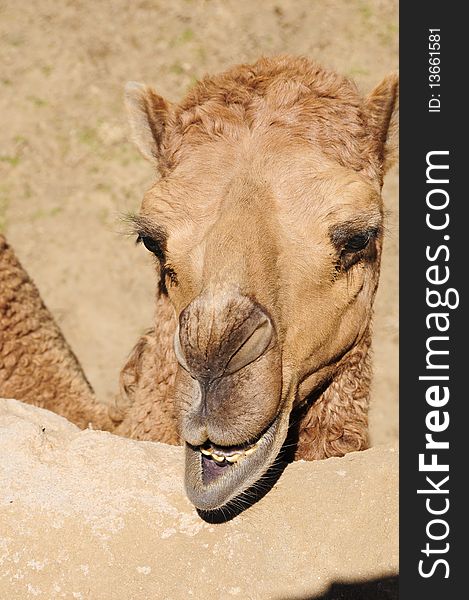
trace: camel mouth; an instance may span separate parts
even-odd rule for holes
[[[211,483],[215,479],[222,474],[225,469],[233,466],[257,451],[267,430],[266,430],[252,443],[248,442],[234,446],[218,446],[207,442],[203,445],[197,448],[202,455],[202,477],[203,481],[206,485]]]
[[[257,438],[235,446],[218,446],[207,442],[201,446],[193,446],[186,443],[185,488],[188,498],[196,508],[205,511],[211,511],[219,509],[242,494],[259,480],[274,462],[285,440],[288,429],[289,411],[282,411],[272,422]]]

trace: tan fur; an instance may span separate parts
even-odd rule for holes
[[[145,196],[138,228],[146,235],[167,234],[166,261],[155,264],[160,283],[154,328],[139,340],[121,374],[121,392],[110,414],[120,435],[179,444],[181,422],[187,435],[204,440],[204,431],[196,432],[193,402],[200,390],[185,369],[179,368],[173,350],[174,333],[184,311],[182,339],[187,351],[213,347],[238,325],[240,311],[230,309],[252,298],[269,314],[276,332],[266,354],[232,375],[222,377],[223,389],[210,390],[224,407],[219,415],[212,399],[211,425],[220,446],[240,443],[260,432],[271,416],[284,411],[299,419],[297,458],[314,459],[340,455],[368,447],[367,416],[371,370],[369,353],[372,306],[379,278],[383,212],[380,194],[384,174],[397,155],[397,76],[390,75],[364,100],[350,81],[304,58],[278,57],[238,66],[218,76],[203,78],[178,106],[167,102],[146,85],[130,84],[126,97],[133,137],[142,154],[157,164],[161,177]],[[338,266],[341,255],[331,242],[333,232],[342,227],[377,228],[367,255],[349,269]],[[201,369],[208,367],[201,353]]]
[[[162,159],[159,164],[163,174],[173,169],[193,147],[208,140],[223,138],[239,139],[244,131],[266,128],[287,129],[289,136],[308,140],[321,147],[325,154],[345,166],[349,166],[357,171],[367,169],[372,173],[377,166],[371,149],[374,143],[365,125],[368,117],[363,101],[353,83],[307,59],[286,56],[272,59],[268,58],[261,59],[252,65],[239,65],[220,75],[205,77],[188,95],[182,103],[170,111],[162,146]]]
[[[96,401],[92,390],[77,360],[52,317],[42,301],[36,287],[24,270],[6,241],[4,236],[0,235],[0,397],[9,397],[52,410],[62,415],[80,427],[85,428],[91,423],[94,428],[109,430],[113,425],[107,414],[107,408]]]
[[[276,348],[281,348],[283,389],[279,401],[274,383],[279,369],[256,362],[229,378],[231,383],[216,402],[207,400],[224,434],[214,434],[217,444],[235,444],[263,429],[264,419],[255,411],[266,402],[257,395],[260,387],[267,396],[266,416],[293,406],[301,415],[297,458],[325,458],[368,447],[367,416],[371,370],[369,354],[372,305],[378,281],[381,249],[382,209],[380,193],[384,173],[395,160],[397,149],[397,75],[390,75],[366,98],[362,98],[352,82],[304,58],[280,57],[234,67],[223,74],[202,79],[179,105],[168,104],[146,85],[134,89],[133,101],[127,101],[134,139],[145,156],[153,155],[162,177],[145,196],[141,213],[149,228],[160,227],[168,233],[167,251],[169,264],[178,277],[177,285],[167,280],[169,299],[160,298],[178,316],[190,309],[189,324],[198,349],[206,338],[212,344],[221,343],[225,331],[238,327],[239,309],[228,311],[218,327],[220,302],[239,306],[243,297],[252,297],[268,310],[276,326]],[[379,231],[368,262],[357,263],[348,274],[335,273],[328,238],[331,228],[348,221],[357,227],[376,224]],[[187,398],[197,398],[198,386],[173,362],[174,391],[169,394],[175,398],[180,423],[199,421]],[[185,439],[196,445],[206,435],[184,425]],[[156,326],[156,347],[171,345],[174,330],[162,335]],[[129,408],[127,419],[133,420],[132,411],[144,412],[142,396],[138,409]],[[148,148],[148,129],[159,132]],[[157,114],[157,122],[141,131],[139,124],[153,121]],[[228,402],[219,417],[215,406],[223,406]],[[181,332],[185,345],[191,337]],[[149,395],[155,398],[157,386]]]
[[[300,424],[298,445],[295,456],[296,459],[310,460],[326,458],[334,456],[342,456],[348,452],[367,449],[369,444],[368,426],[369,388],[371,380],[371,364],[369,352],[370,342],[370,336],[368,332],[364,337],[343,360],[336,375],[330,385],[308,409]]]
[[[173,352],[172,341],[176,325],[173,311],[165,297],[157,298],[155,321],[156,329],[151,330],[138,341],[121,373],[121,393],[116,399],[116,406],[112,408],[110,414],[116,424],[115,433],[128,437],[144,440],[154,440],[175,445],[180,444],[173,400],[173,385],[177,364]]]

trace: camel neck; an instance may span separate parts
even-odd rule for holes
[[[362,338],[343,358],[330,382],[304,411],[298,429],[298,444],[295,458],[309,460],[327,458],[333,456],[342,456],[348,452],[362,450],[368,447],[368,418],[369,396],[372,372],[370,354],[371,336],[369,326]]]

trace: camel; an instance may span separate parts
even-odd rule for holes
[[[124,414],[128,413],[128,398],[146,393],[144,379],[140,380],[139,369],[148,369],[147,375],[155,369],[162,375],[165,371],[165,363],[152,356],[156,336],[142,336],[131,355],[139,362],[135,366],[130,358],[121,372],[122,393],[116,395],[115,404],[108,406],[99,402],[77,359],[52,315],[45,305],[36,286],[16,256],[4,235],[0,233],[0,397],[13,398],[56,412],[83,429],[89,427],[145,440],[132,429],[128,417],[121,426]],[[180,442],[175,433],[174,415],[172,411],[161,421],[158,430],[157,410],[162,407],[162,403],[157,403],[153,415],[152,439],[176,445]],[[166,322],[162,321],[158,332],[162,333],[172,324],[169,314]],[[140,423],[143,419],[134,412],[131,417]],[[159,393],[167,392],[160,378]],[[144,357],[140,358],[140,349],[144,350]],[[161,358],[166,359],[164,351]]]
[[[71,350],[61,331],[43,302],[35,285],[23,268],[4,236],[0,233],[0,396],[7,398],[15,398],[56,412],[66,417],[80,427],[85,428],[92,424],[93,428],[111,431],[114,427],[114,423],[108,415],[108,408],[98,402],[76,357]]]
[[[213,511],[230,504],[262,481],[295,429],[295,459],[317,460],[367,448],[372,306],[378,283],[383,234],[383,210],[381,192],[384,175],[397,158],[398,75],[390,74],[364,99],[353,83],[307,59],[286,56],[262,59],[201,80],[178,105],[167,102],[146,84],[128,83],[125,97],[133,141],[158,172],[156,181],[144,197],[140,212],[132,221],[137,240],[154,255],[158,287],[154,327],[138,341],[121,373],[121,391],[109,413],[114,433],[144,440],[156,440],[185,446],[185,488],[192,503],[201,510]],[[88,420],[94,425],[96,401],[91,400]]]

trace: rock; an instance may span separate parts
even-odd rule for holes
[[[335,583],[375,580],[396,575],[398,557],[398,453],[391,448],[382,447],[327,460],[308,463],[300,461],[288,466],[273,489],[259,502],[226,524],[212,524],[202,520],[185,496],[183,488],[183,449],[156,443],[132,441],[102,431],[80,430],[57,414],[12,400],[0,400],[0,597],[10,600],[32,598],[68,598],[108,600],[207,599],[303,599],[317,597]],[[395,598],[384,594],[372,597]]]

